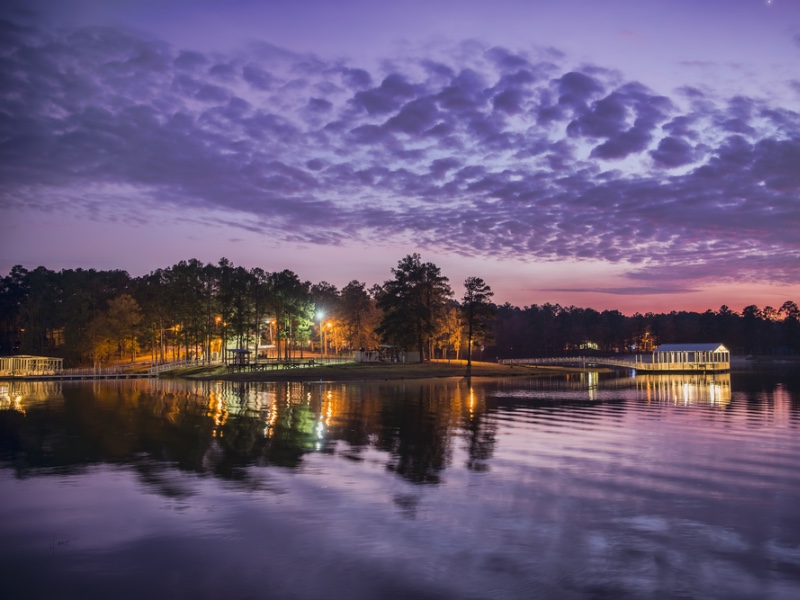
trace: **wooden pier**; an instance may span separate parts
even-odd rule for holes
[[[147,372],[129,373],[131,372],[99,373],[93,373],[89,372],[81,373],[71,373],[67,370],[59,373],[45,374],[13,375],[0,375],[0,379],[34,381],[69,381],[92,380],[144,379],[158,377]]]

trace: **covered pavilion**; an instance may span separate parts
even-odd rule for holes
[[[57,358],[26,355],[15,355],[17,356],[0,357],[0,376],[15,377],[23,377],[60,374],[63,370],[63,358]]]

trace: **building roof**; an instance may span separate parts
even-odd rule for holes
[[[664,352],[729,352],[727,347],[720,343],[690,343],[688,344],[662,344],[653,351],[657,353]]]
[[[19,359],[34,359],[57,360],[63,360],[63,358],[31,355],[23,354],[17,354],[19,355],[4,356],[0,357],[4,359],[14,358]]]

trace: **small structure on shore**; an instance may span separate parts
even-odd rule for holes
[[[226,349],[226,358],[225,362],[228,363],[228,354],[232,359],[229,363],[236,366],[245,366],[250,364],[251,351],[243,348],[237,348],[235,349]]]
[[[378,350],[358,350],[354,352],[354,359],[356,363],[415,363],[420,362],[420,356],[418,351],[409,351],[397,350],[394,346],[384,345]]]
[[[360,363],[379,363],[384,361],[383,357],[382,357],[380,352],[376,350],[358,350],[354,352],[354,356],[355,362]]]
[[[63,358],[57,358],[27,355],[16,355],[18,356],[0,357],[0,376],[7,377],[23,377],[53,375],[60,374],[63,370]]]
[[[700,371],[705,372],[729,371],[731,357],[729,349],[721,343],[692,343],[688,344],[663,344],[654,349],[650,362],[645,362],[642,356],[637,356],[636,369],[654,372],[667,372],[671,371],[688,372]]]

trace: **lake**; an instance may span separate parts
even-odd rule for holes
[[[0,596],[7,598],[140,598],[449,599],[800,598],[800,373],[787,369],[708,376],[625,376],[590,373],[531,379],[390,381],[370,383],[203,383],[151,380],[80,383],[0,382]]]

